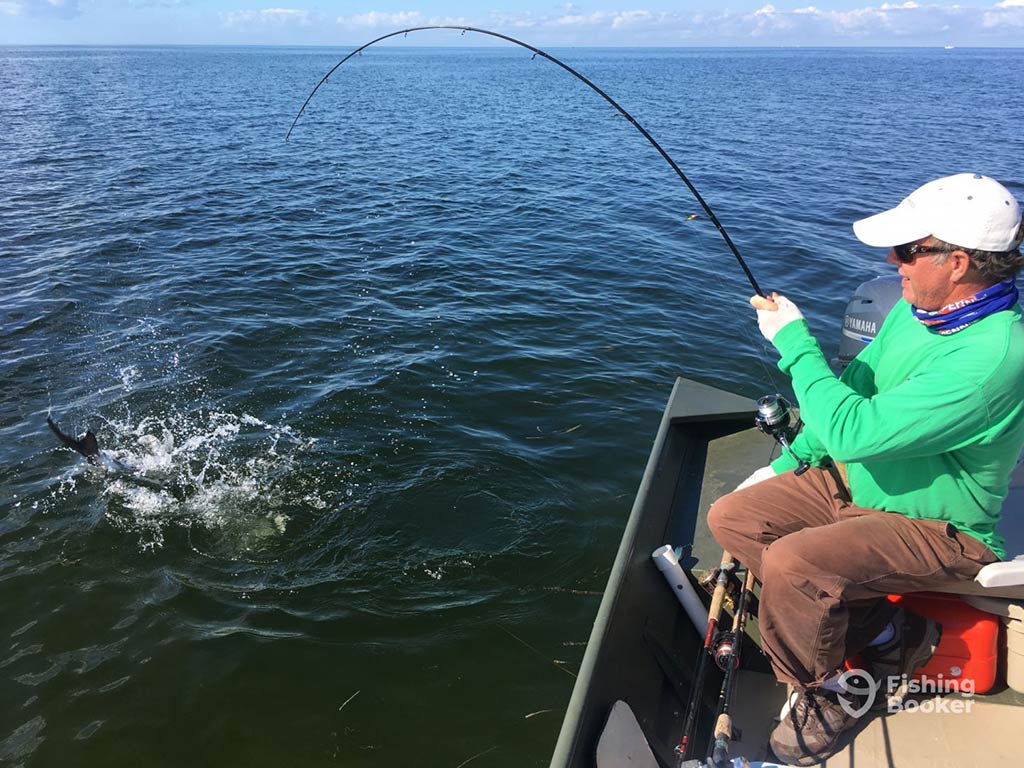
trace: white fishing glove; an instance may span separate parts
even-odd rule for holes
[[[757,311],[758,325],[763,336],[771,343],[778,332],[789,323],[803,318],[802,312],[792,302],[785,297],[773,292],[769,298],[755,296],[750,299],[750,303]]]
[[[749,477],[736,487],[736,491],[749,487],[775,476],[775,471],[770,465],[761,468],[752,473]]]

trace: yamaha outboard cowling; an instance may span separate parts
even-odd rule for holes
[[[875,338],[886,316],[902,295],[900,275],[890,275],[875,278],[860,285],[848,303],[844,315],[837,362],[840,368],[845,368],[854,357]]]

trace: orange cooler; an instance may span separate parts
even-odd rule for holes
[[[942,625],[942,636],[935,655],[914,677],[930,685],[937,685],[939,690],[955,690],[983,694],[993,687],[997,673],[999,626],[999,617],[974,608],[954,595],[934,593],[913,593],[905,595],[890,595],[889,600],[920,616],[931,618]]]

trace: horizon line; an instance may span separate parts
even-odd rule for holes
[[[976,44],[954,45],[937,43],[892,45],[874,44],[806,44],[747,45],[743,44],[684,44],[672,45],[638,44],[629,45],[601,44],[585,45],[566,43],[547,43],[550,48],[609,49],[756,49],[768,50],[789,49],[839,49],[932,50],[936,49],[949,50],[972,49],[995,50],[1024,50],[1024,45],[992,45]],[[135,48],[170,47],[193,48],[316,48],[350,46],[356,48],[365,43],[221,43],[216,42],[188,43],[161,42],[139,43],[111,42],[107,43],[0,43],[0,48],[108,48],[112,47]],[[490,43],[483,45],[404,45],[397,42],[381,42],[376,47],[385,47],[427,49],[446,48],[458,50],[473,49],[487,49],[505,47],[500,43]]]

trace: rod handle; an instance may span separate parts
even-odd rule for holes
[[[714,731],[714,737],[716,738],[723,737],[727,739],[731,739],[732,733],[731,717],[728,713],[723,713],[717,719]]]
[[[727,552],[723,551],[723,556],[718,577],[709,610],[709,617],[716,619],[720,616],[728,578],[728,573],[734,565],[733,557]]]
[[[725,768],[730,765],[729,756],[729,744],[732,738],[732,732],[731,719],[728,714],[723,713],[717,720],[714,735],[714,740],[711,758],[711,765],[715,768]]]

